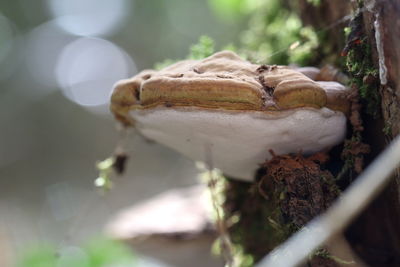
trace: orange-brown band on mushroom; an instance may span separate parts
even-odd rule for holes
[[[209,108],[221,108],[233,110],[262,110],[264,105],[265,93],[261,88],[246,82],[237,81],[233,81],[229,79],[194,79],[196,78],[187,79],[183,78],[178,80],[165,77],[159,79],[155,78],[144,82],[141,89],[141,104],[143,108],[148,108],[160,105],[171,106],[193,106]]]
[[[142,82],[150,78],[155,71],[151,70],[146,70],[130,79],[125,79],[118,82],[114,87],[113,92],[111,96],[111,101],[110,110],[119,121],[126,125],[132,125],[133,121],[128,115],[129,111],[135,106],[140,105],[140,89]]]
[[[244,60],[232,52],[222,51],[202,60],[187,60],[178,62],[159,71],[143,71],[130,79],[122,81],[115,86],[111,101],[111,110],[117,119],[126,125],[132,125],[133,121],[129,115],[129,111],[137,109],[149,109],[159,106],[174,107],[195,107],[214,110],[222,110],[275,111],[292,109],[304,107],[317,108],[326,107],[336,111],[347,112],[349,108],[349,103],[346,92],[348,89],[340,85],[317,83],[300,72],[285,66],[269,66],[261,67]]]
[[[123,80],[118,82],[114,88],[111,98],[111,103],[110,110],[119,121],[126,125],[132,125],[134,121],[131,121],[127,115],[132,106],[139,102],[136,96],[136,92],[141,85],[129,80]]]
[[[322,81],[317,81],[316,83],[323,88],[327,96],[327,100],[326,107],[333,110],[340,111],[347,115],[349,114],[350,110],[350,102],[348,98],[351,90],[343,85],[336,82]]]
[[[263,76],[265,84],[270,87],[275,88],[277,85],[283,81],[288,80],[308,80],[312,82],[312,80],[307,77],[303,74],[292,69],[290,69],[284,66],[276,66],[275,68],[271,68],[271,69],[265,72],[263,72]]]
[[[321,108],[325,106],[327,101],[327,97],[324,90],[320,86],[314,82],[308,79],[304,79],[302,80],[286,80],[279,83],[276,87],[273,94],[274,100],[276,104],[279,109],[291,109],[301,107],[306,107]]]

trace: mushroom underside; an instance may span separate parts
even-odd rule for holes
[[[341,112],[333,111],[327,108],[315,109],[311,108],[307,109],[302,108],[283,112],[236,112],[208,110],[192,108],[169,109],[164,107],[150,110],[136,110],[129,112],[136,122],[135,127],[143,136],[173,149],[194,160],[203,161],[211,160],[214,165],[230,176],[241,180],[252,181],[259,164],[270,158],[269,150],[273,150],[277,154],[297,153],[301,152],[308,154],[327,149],[341,142],[345,136],[346,128],[346,116]]]

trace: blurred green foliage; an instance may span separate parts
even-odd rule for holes
[[[134,263],[136,257],[132,253],[129,247],[126,246],[122,243],[117,241],[104,238],[98,238],[89,242],[84,248],[84,250],[87,254],[90,260],[90,267],[98,267],[107,265],[113,263],[113,264],[130,263]]]
[[[248,29],[240,34],[240,44],[236,46],[231,43],[226,45],[222,46],[222,50],[230,50],[234,51],[244,58],[259,64],[275,64],[284,65],[295,64],[303,66],[312,63],[318,53],[319,43],[319,39],[317,33],[310,27],[304,27],[298,15],[284,7],[281,1],[277,0],[267,0],[263,1],[257,0],[209,0],[210,8],[221,18],[225,20],[238,19],[244,15],[249,15],[248,20]],[[205,36],[201,36],[198,43],[191,46],[190,53],[186,58],[193,59],[201,59],[211,55],[215,50],[215,45],[213,40],[209,37]],[[168,59],[155,65],[155,69],[160,69],[178,61],[174,60]]]
[[[36,246],[26,251],[20,258],[17,265],[19,267],[97,267],[116,266],[116,265],[128,267],[129,266],[136,266],[136,258],[128,247],[121,243],[116,241],[101,237],[92,240],[82,247],[73,247],[62,249],[58,252],[55,247],[49,246]]]
[[[307,0],[307,2],[313,4],[315,6],[319,6],[321,4],[321,0]]]
[[[168,66],[173,64],[179,60],[167,59],[166,59],[160,62],[156,62],[154,65],[154,69],[159,70],[160,70]]]
[[[52,247],[48,246],[35,246],[37,247],[31,249],[24,253],[24,254],[19,261],[18,266],[19,267],[52,267],[56,266],[57,260],[56,253],[54,249]]]
[[[208,4],[209,6],[212,10],[219,18],[228,22],[236,19],[242,15],[244,11],[244,7],[246,0],[245,1],[241,0],[208,0]]]
[[[198,43],[191,46],[190,49],[190,53],[188,57],[188,58],[193,59],[201,59],[209,56],[213,54],[215,50],[214,40],[207,36],[201,36]]]
[[[297,14],[290,11],[284,7],[281,1],[277,0],[266,0],[253,12],[249,20],[249,28],[241,35],[242,48],[250,60],[257,63],[268,64],[280,64],[285,65],[292,64],[307,65],[312,59],[317,49],[319,44],[317,35],[312,28],[303,26],[301,21]]]
[[[208,0],[208,4],[210,8],[214,13],[217,17],[226,22],[230,22],[235,21],[241,19],[245,16],[250,14],[252,12],[264,2],[264,0]]]
[[[301,21],[297,14],[289,10],[283,5],[282,1],[276,0],[209,0],[208,2],[211,9],[215,12],[217,16],[225,20],[238,19],[248,14],[248,29],[241,33],[239,46],[235,46],[231,44],[223,46],[222,49],[233,50],[243,57],[255,63],[264,64],[274,64],[287,65],[291,64],[306,65],[310,64],[313,60],[318,52],[319,44],[319,39],[317,33],[310,27],[303,26]],[[209,55],[206,53],[197,53],[196,60]],[[204,47],[204,43],[200,38],[200,44],[192,46]],[[311,3],[318,5],[319,1],[315,0]]]
[[[113,173],[113,166],[115,162],[115,158],[114,157],[110,157],[98,163],[97,162],[96,167],[99,172],[99,174],[98,178],[96,178],[94,182],[95,186],[100,188],[104,190],[105,191],[109,191],[112,187],[113,183],[112,185],[111,177]]]
[[[190,47],[190,51],[186,58],[187,59],[193,59],[195,60],[202,59],[211,55],[215,52],[215,47],[214,40],[207,36],[203,35],[199,39],[198,43],[194,44]],[[164,61],[156,63],[154,67],[155,69],[159,70],[172,64],[180,60],[165,59]]]

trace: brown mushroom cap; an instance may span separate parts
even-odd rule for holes
[[[117,119],[128,125],[133,123],[128,114],[130,110],[139,109],[147,109],[159,106],[195,107],[209,109],[235,110],[278,111],[304,107],[313,108],[327,107],[329,101],[327,93],[324,87],[297,71],[284,66],[262,66],[256,65],[242,59],[233,52],[223,51],[202,60],[185,60],[176,63],[159,71],[143,71],[132,78],[118,82],[111,97],[111,110],[115,115]],[[334,90],[335,105],[329,105],[329,108],[344,112],[348,106],[346,97],[341,97],[346,90]]]
[[[327,98],[323,89],[315,82],[301,73],[283,66],[274,66],[272,67],[262,69],[263,81],[264,86],[271,88],[271,93],[276,106],[281,110],[284,110],[302,107],[323,108],[326,104]]]

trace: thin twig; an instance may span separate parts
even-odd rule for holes
[[[219,237],[221,253],[225,261],[227,267],[235,267],[234,258],[234,251],[230,236],[227,229],[227,225],[220,211],[221,207],[221,203],[219,203],[217,195],[218,193],[216,187],[218,180],[222,177],[217,177],[216,173],[213,167],[210,146],[206,146],[206,161],[209,179],[208,185],[210,190],[211,200],[214,209],[216,213],[216,226]]]

